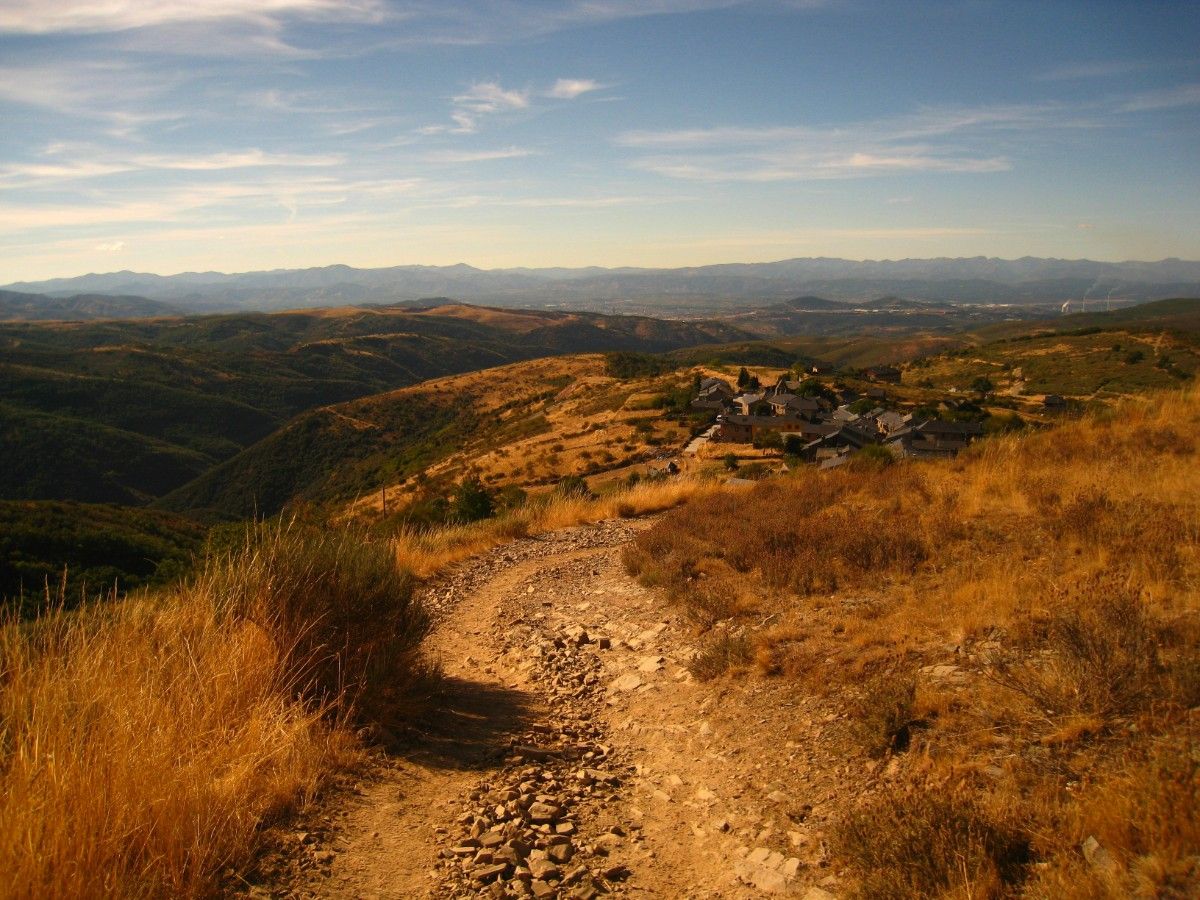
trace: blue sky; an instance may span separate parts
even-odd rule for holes
[[[1048,0],[562,0],[0,0],[0,282],[121,269],[234,271],[331,264],[617,265],[672,266],[810,256],[869,258],[1030,255],[1111,259],[1200,258],[1200,4]]]

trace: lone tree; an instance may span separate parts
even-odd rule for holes
[[[453,496],[451,507],[452,516],[457,520],[463,522],[472,522],[491,517],[494,511],[493,497],[477,478],[471,478],[463,481],[456,489]]]
[[[982,375],[975,378],[971,385],[971,389],[976,392],[982,394],[987,394],[992,392],[995,388],[994,384],[985,376]]]
[[[751,377],[748,371],[745,367],[742,367],[739,372],[737,380],[737,385],[739,389],[745,389],[750,383]]]

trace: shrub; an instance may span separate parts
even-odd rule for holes
[[[491,517],[494,511],[494,501],[492,495],[482,484],[478,478],[470,478],[462,481],[455,489],[450,506],[451,515],[454,520],[460,523],[468,523]]]
[[[4,755],[0,773],[0,839],[5,869],[4,897],[217,896],[221,872],[250,858],[263,823],[284,815],[311,796],[331,770],[362,760],[344,724],[354,710],[369,716],[384,711],[389,694],[406,686],[417,644],[427,629],[427,618],[413,597],[411,580],[397,569],[389,549],[356,532],[323,533],[295,523],[252,526],[240,546],[208,558],[198,574],[169,592],[48,613],[32,623],[0,623],[0,708]]]
[[[873,900],[908,900],[915,897],[960,896],[982,898],[1003,897],[1006,887],[1022,880],[1029,857],[1029,842],[1013,825],[989,817],[976,802],[957,796],[940,794],[937,789],[915,788],[908,794],[891,794],[849,815],[834,831],[833,851],[850,865],[857,879],[855,895]]]
[[[754,438],[753,445],[758,449],[782,450],[784,446],[784,442],[781,434],[778,431],[770,430],[759,434]]]
[[[878,469],[891,465],[896,462],[896,458],[888,448],[879,444],[867,444],[854,455],[853,460],[857,466],[865,466]]]
[[[726,470],[731,471],[736,471],[739,466],[739,461],[737,455],[731,452],[726,454],[723,458],[723,464]]]
[[[704,681],[718,677],[730,669],[748,665],[752,659],[752,647],[749,638],[742,634],[733,634],[723,632],[709,639],[687,666],[690,673],[699,680]]]
[[[557,484],[555,488],[555,492],[562,497],[567,497],[586,498],[592,496],[586,480],[580,476],[576,475],[568,475],[561,479]]]
[[[916,688],[916,678],[912,672],[892,673],[880,674],[868,681],[861,696],[851,709],[854,720],[852,730],[857,740],[871,756],[875,756],[906,751],[909,743],[910,730],[914,723],[914,704]]]
[[[1143,607],[1138,591],[1111,574],[1090,578],[1073,589],[1059,594],[1059,607],[1043,621],[1034,623],[1024,646],[994,661],[992,677],[1004,686],[1032,700],[1042,710],[1058,716],[1085,714],[1108,716],[1130,712],[1151,699],[1161,685],[1157,643],[1154,628]],[[1031,656],[1031,649],[1044,649],[1045,655]]]

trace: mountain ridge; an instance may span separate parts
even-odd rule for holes
[[[760,263],[728,263],[677,268],[531,267],[484,269],[461,263],[450,266],[406,265],[361,269],[345,265],[230,273],[210,271],[161,275],[128,270],[8,284],[3,289],[53,295],[95,292],[143,296],[196,311],[276,310],[288,308],[418,300],[435,296],[453,296],[466,301],[612,311],[618,309],[719,308],[733,301],[775,302],[806,294],[856,302],[895,294],[919,300],[1012,303],[1060,302],[1070,299],[1141,301],[1200,293],[1200,261],[1174,259],[1116,262],[1027,257],[1012,260],[984,257],[852,261],[817,256]]]

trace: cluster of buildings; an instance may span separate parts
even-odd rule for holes
[[[886,390],[873,386],[863,396],[851,390],[813,392],[804,390],[806,383],[789,379],[785,374],[773,386],[740,392],[719,378],[702,379],[692,409],[717,413],[713,441],[732,443],[782,443],[805,460],[830,468],[840,464],[867,445],[882,445],[898,457],[952,457],[984,432],[980,422],[949,421],[886,409],[882,404],[887,399]],[[873,381],[898,384],[900,373],[889,366],[866,372]],[[862,413],[849,408],[863,409],[863,398],[876,404]],[[942,401],[949,409],[955,401]]]

